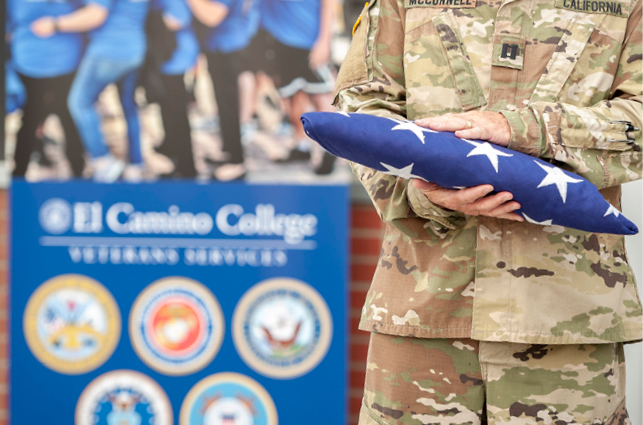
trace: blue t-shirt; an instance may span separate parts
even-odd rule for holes
[[[24,75],[34,78],[46,78],[55,77],[73,72],[77,67],[82,55],[84,44],[84,38],[82,34],[76,33],[57,33],[47,38],[41,38],[32,33],[29,25],[40,17],[51,16],[55,17],[71,13],[83,5],[81,1],[73,0],[44,1],[26,0],[9,0],[7,4],[8,10],[9,26],[11,30],[11,45],[13,66],[16,71]]]
[[[168,75],[174,75],[183,74],[195,64],[199,53],[199,45],[194,31],[191,25],[192,15],[190,10],[185,0],[155,0],[154,5],[155,9],[160,9],[164,14],[168,14],[182,23],[182,28],[175,33],[176,43],[177,45],[171,58],[161,66],[161,73]]]
[[[260,13],[262,27],[281,43],[293,47],[304,49],[311,49],[318,37],[320,25],[320,14],[321,6],[319,0],[261,0]]]
[[[256,19],[254,0],[215,0],[228,7],[228,13],[224,20],[216,27],[212,29],[208,37],[207,44],[208,50],[212,52],[218,52],[228,53],[240,50],[248,46],[252,38],[255,34],[258,28],[258,19]]]
[[[109,15],[102,26],[92,32],[87,50],[87,56],[104,58],[127,61],[132,60],[142,60],[145,54],[146,48],[145,23],[149,7],[149,0],[94,0],[95,2],[103,5],[109,9]]]

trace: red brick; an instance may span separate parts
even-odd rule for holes
[[[351,240],[351,255],[366,255],[379,256],[381,248],[381,239],[375,238],[369,238],[353,237]]]
[[[351,275],[349,279],[359,281],[371,281],[377,265],[351,264]]]
[[[349,382],[350,387],[354,387],[359,388],[363,387],[365,380],[365,370],[360,370],[362,371],[350,371],[349,376]]]
[[[362,398],[352,397],[349,400],[349,413],[352,414],[358,414],[361,407],[362,402]]]
[[[353,207],[351,217],[352,221],[351,223],[353,228],[381,229],[384,225],[373,207]]]
[[[368,345],[359,344],[355,344],[350,346],[350,360],[358,362],[366,362],[367,357]]]
[[[350,307],[362,310],[360,309],[363,307],[365,299],[366,299],[366,294],[367,293],[364,292],[360,293],[351,293],[350,300]]]
[[[358,317],[354,317],[350,318],[350,329],[351,331],[355,331],[358,329],[360,318]]]

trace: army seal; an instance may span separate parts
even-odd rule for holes
[[[99,367],[112,355],[120,339],[121,327],[120,311],[111,293],[102,285],[93,279],[83,275],[73,274],[65,274],[50,279],[38,287],[28,300],[23,317],[23,330],[28,347],[36,358],[45,366],[59,373],[73,375],[86,373]]]

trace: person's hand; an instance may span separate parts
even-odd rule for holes
[[[47,38],[55,34],[56,31],[55,18],[50,16],[46,16],[38,19],[31,23],[30,30],[37,36],[41,38]]]
[[[438,117],[421,119],[414,121],[417,125],[437,131],[442,131],[455,132],[456,137],[467,139],[476,139],[488,141],[497,145],[507,147],[511,139],[511,128],[504,115],[496,112],[484,111],[474,111],[456,114],[448,114]]]
[[[330,55],[331,51],[330,46],[330,42],[325,40],[318,39],[315,43],[311,49],[309,56],[309,64],[310,68],[314,70],[327,63],[330,61]]]
[[[520,208],[520,204],[516,201],[512,201],[513,195],[507,191],[489,195],[494,189],[491,185],[487,184],[458,190],[449,189],[418,179],[413,179],[412,184],[422,192],[427,198],[431,202],[443,208],[459,211],[468,215],[475,216],[479,215],[505,219],[519,221],[524,221],[524,218],[513,211]]]
[[[173,16],[172,15],[165,13],[167,14],[163,14],[163,20],[165,25],[170,31],[175,32],[180,30],[183,26],[182,22]]]

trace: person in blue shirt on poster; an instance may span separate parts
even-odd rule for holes
[[[145,22],[148,12],[149,0],[95,0],[108,14],[104,24],[96,26],[90,37],[90,41],[79,67],[70,91],[68,101],[69,108],[86,148],[92,159],[93,179],[99,182],[112,182],[119,178],[125,169],[126,163],[112,155],[101,132],[99,116],[94,105],[103,89],[111,83],[117,83],[122,107],[127,125],[127,133],[129,145],[129,159],[130,165],[126,171],[126,178],[134,182],[142,179],[143,165],[140,142],[140,132],[137,106],[134,99],[134,94],[137,83],[137,72],[144,59],[146,49]]]
[[[47,2],[31,0],[11,0],[7,3],[12,57],[12,66],[23,84],[26,94],[26,101],[23,107],[22,125],[17,135],[14,159],[15,164],[13,175],[19,177],[24,176],[27,169],[32,151],[36,148],[35,143],[40,143],[36,136],[38,129],[48,115],[55,114],[59,117],[65,136],[66,153],[74,176],[81,176],[84,166],[84,149],[76,127],[68,109],[66,100],[78,65],[81,59],[84,45],[83,32],[102,24],[106,16],[106,12],[103,7],[92,0],[79,1],[73,0],[61,0],[53,2]]]
[[[297,145],[282,162],[310,160],[310,141],[306,136],[299,118],[302,113],[306,112],[310,102],[317,111],[332,111],[332,94],[334,86],[334,79],[330,66],[330,48],[334,15],[335,0],[261,0],[260,7],[261,26],[268,34],[264,43],[275,52],[272,72],[282,98],[288,100],[290,119],[293,126]],[[325,152],[320,164],[315,169],[316,173],[322,175],[332,172],[335,157]]]
[[[146,61],[146,72],[160,75],[160,85],[156,93],[147,93],[149,102],[151,98],[159,104],[166,137],[156,151],[170,158],[175,166],[172,173],[159,177],[188,178],[195,178],[197,174],[195,167],[191,139],[191,131],[188,115],[189,96],[184,81],[184,74],[195,65],[199,52],[198,40],[191,25],[192,14],[185,0],[154,0],[151,13],[148,19],[148,49]]]
[[[22,108],[26,100],[26,94],[25,89],[18,75],[12,67],[8,60],[5,64],[5,114],[9,114],[17,110]]]
[[[244,60],[242,52],[249,44],[257,28],[252,18],[253,0],[188,0],[188,4],[196,18],[210,29],[202,46],[207,58],[209,72],[211,77],[218,109],[224,153],[227,157],[225,163],[217,168],[213,174],[216,179],[221,181],[242,180],[246,174],[246,169],[241,141],[239,112],[239,90],[238,77],[244,67]]]

